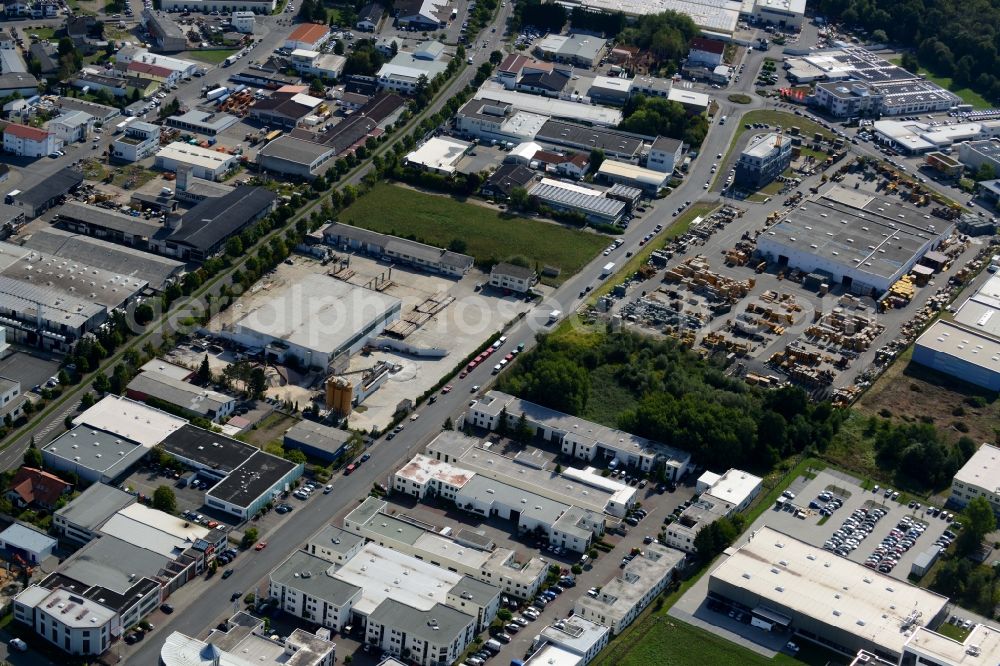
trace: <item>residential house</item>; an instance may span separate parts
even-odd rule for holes
[[[49,510],[56,508],[59,499],[73,489],[71,484],[52,474],[33,467],[24,466],[19,469],[12,482],[11,487],[7,492],[7,496],[16,507],[23,508],[33,507]]]
[[[54,132],[11,122],[4,130],[4,152],[24,157],[40,157],[48,155],[60,149],[63,143]]]
[[[489,285],[495,288],[523,294],[529,291],[538,279],[535,271],[530,268],[502,262],[493,266],[490,273]]]
[[[585,176],[589,168],[589,157],[580,153],[561,154],[550,151],[536,151],[532,161],[537,161],[545,170],[579,180]]]
[[[513,190],[518,187],[527,189],[535,177],[535,173],[528,167],[518,164],[503,164],[487,179],[481,189],[484,196],[500,200],[508,200]]]
[[[356,29],[368,32],[376,32],[384,15],[384,11],[381,5],[375,1],[364,6],[358,14],[358,19],[355,25]]]
[[[724,53],[725,49],[725,43],[719,40],[711,39],[700,37],[694,37],[689,44],[688,64],[697,64],[711,68],[719,66],[723,64]]]

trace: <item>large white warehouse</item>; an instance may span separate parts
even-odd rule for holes
[[[889,199],[836,186],[819,196],[805,201],[789,213],[786,218],[760,235],[757,240],[758,251],[771,261],[807,272],[827,272],[834,283],[841,283],[846,290],[859,294],[879,296],[911,269],[925,253],[935,248],[952,230],[951,223],[901,203],[898,199]]]
[[[262,347],[270,357],[280,361],[290,357],[297,359],[304,366],[325,368],[337,356],[343,353],[351,354],[359,350],[372,338],[380,334],[388,324],[400,318],[401,302],[393,297],[320,274],[310,274],[258,300],[251,298],[244,306],[244,313],[220,334],[248,347]]]

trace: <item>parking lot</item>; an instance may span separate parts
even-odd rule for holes
[[[884,552],[871,568],[876,571],[884,560],[894,559],[897,563],[881,573],[906,582],[915,558],[929,548],[948,530],[958,532],[944,511],[937,510],[937,515],[893,490],[875,486],[867,490],[846,474],[821,470],[812,478],[801,477],[789,486],[786,496],[762,514],[743,534],[750,535],[765,526],[793,536],[819,548],[826,546],[832,553],[838,549],[849,559],[863,565],[878,548]],[[752,627],[748,616],[740,617],[738,611],[707,600],[708,576],[703,576],[671,609],[670,614],[769,657],[786,649],[790,634],[762,631]],[[851,537],[858,543],[851,548],[841,548]],[[839,530],[844,536],[835,544],[832,538]],[[913,542],[908,548],[901,544],[908,538]],[[884,543],[887,538],[895,539],[893,543]]]

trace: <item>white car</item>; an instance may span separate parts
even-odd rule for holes
[[[12,638],[8,644],[11,648],[21,652],[25,652],[28,650],[28,646],[25,641],[19,638]]]

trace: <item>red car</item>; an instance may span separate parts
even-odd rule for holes
[[[446,394],[450,392],[451,391],[453,387],[450,385],[445,385],[442,390],[442,394]]]
[[[460,379],[464,379],[467,376],[468,372],[466,371],[462,371],[459,376]]]
[[[266,541],[259,541],[255,546],[255,550],[257,551],[261,551],[268,546]]]

